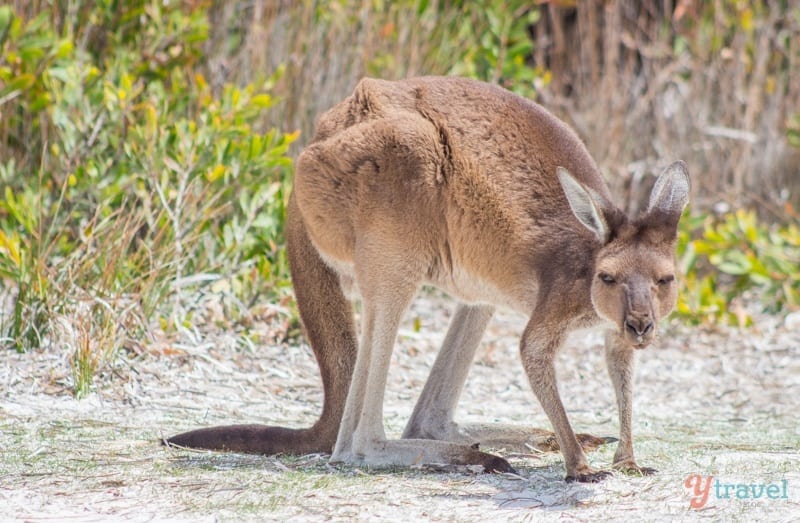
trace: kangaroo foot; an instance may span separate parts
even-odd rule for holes
[[[445,426],[439,424],[437,428],[417,426],[408,428],[402,437],[407,438],[431,439],[469,444],[479,442],[483,447],[502,448],[515,452],[528,452],[532,449],[542,452],[556,452],[560,450],[554,433],[544,429],[522,426],[488,423],[468,423],[460,424],[452,423]],[[614,437],[599,437],[588,434],[577,434],[578,441],[585,452],[593,451],[605,444],[617,441]]]
[[[444,464],[459,465],[481,465],[486,473],[516,473],[512,466],[502,457],[480,451],[477,445],[466,445],[448,442],[419,439],[406,439],[402,440],[393,440],[375,441],[362,448],[341,450],[337,449],[331,457],[331,462],[341,462],[356,465],[363,465],[379,467],[386,466],[407,466]]]
[[[658,470],[648,467],[642,467],[636,464],[635,460],[622,460],[624,461],[615,462],[612,466],[612,468],[627,475],[634,476],[646,476],[655,474]]]
[[[567,475],[565,479],[568,483],[574,482],[589,483],[596,483],[601,481],[612,474],[608,471],[596,470],[590,467],[586,466],[581,468],[577,471]]]

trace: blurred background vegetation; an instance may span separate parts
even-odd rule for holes
[[[141,354],[156,335],[173,339],[199,328],[203,296],[221,296],[225,328],[247,329],[255,304],[269,302],[287,318],[273,335],[283,337],[295,334],[282,229],[294,158],[312,136],[316,116],[349,94],[361,76],[396,78],[425,74],[458,74],[494,82],[545,105],[577,129],[618,197],[634,213],[642,204],[660,167],[678,157],[688,162],[693,179],[693,205],[682,224],[679,251],[684,278],[677,316],[690,323],[750,325],[754,314],[800,310],[800,6],[790,1],[608,0],[604,1],[376,0],[15,0],[0,9],[0,337],[5,348],[61,350],[71,358],[75,393],[86,394],[95,374],[122,350]]]

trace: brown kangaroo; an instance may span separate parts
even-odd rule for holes
[[[618,404],[621,434],[612,467],[629,472],[652,473],[635,462],[631,434],[633,353],[654,341],[660,319],[670,312],[676,302],[675,247],[678,221],[688,200],[690,185],[685,164],[674,162],[658,177],[645,212],[634,220],[618,209],[585,146],[569,127],[536,104],[496,86],[461,78],[428,77],[398,81],[362,79],[351,96],[321,116],[314,140],[299,157],[287,221],[288,251],[299,312],[320,367],[325,396],[321,418],[308,430],[246,425],[201,429],[169,438],[167,444],[262,453],[333,451],[332,461],[379,466],[428,463],[479,464],[489,471],[512,471],[505,459],[479,451],[474,443],[522,443],[532,435],[540,444],[547,434],[505,426],[455,424],[453,414],[478,345],[495,306],[509,307],[530,316],[521,340],[521,358],[532,388],[552,424],[565,463],[567,480],[598,481],[609,473],[590,468],[582,447],[594,447],[598,439],[574,434],[558,392],[553,359],[570,330],[607,322],[606,357]],[[387,440],[383,424],[383,398],[389,363],[400,320],[422,284],[437,285],[460,301],[436,362],[401,440]],[[356,297],[362,301],[361,341],[357,342],[352,303]]]

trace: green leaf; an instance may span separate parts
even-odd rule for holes
[[[715,263],[713,258],[712,261],[717,267],[722,272],[733,275],[741,275],[748,274],[752,269],[752,264],[749,258],[745,254],[740,251],[731,251],[726,253],[722,260]]]
[[[21,91],[25,91],[35,84],[36,78],[33,74],[21,74],[6,84],[5,88],[0,91],[0,95],[4,95],[18,90]]]
[[[271,96],[267,94],[258,94],[260,95],[253,96],[250,101],[251,104],[261,108],[268,108],[272,106],[273,102]]]
[[[73,42],[67,39],[61,39],[58,44],[54,50],[54,54],[55,58],[60,59],[66,58],[71,55],[74,48]]]
[[[7,5],[3,5],[5,6],[0,6],[0,49],[2,49],[10,31],[13,19],[14,19],[14,14],[11,7]]]

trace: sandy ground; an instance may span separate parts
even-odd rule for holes
[[[157,438],[191,428],[239,421],[304,426],[314,421],[322,396],[310,348],[302,345],[260,346],[250,334],[184,335],[181,343],[161,343],[140,355],[123,358],[105,371],[92,396],[79,401],[71,396],[68,357],[53,351],[23,354],[4,352],[0,371],[0,520],[41,521],[153,521],[275,520],[464,521],[613,521],[622,520],[800,521],[800,330],[775,318],[763,318],[752,331],[690,329],[667,325],[658,344],[638,355],[634,429],[638,463],[660,470],[652,477],[615,476],[597,485],[566,484],[560,455],[506,454],[520,475],[494,475],[426,469],[374,470],[327,464],[326,456],[268,457],[174,450],[158,446]],[[459,409],[459,420],[549,425],[530,390],[518,358],[518,339],[525,319],[501,313],[493,320],[472,370]],[[416,301],[403,326],[390,373],[385,412],[388,434],[400,435],[444,335],[452,305],[434,295]],[[614,398],[604,366],[600,332],[574,334],[557,361],[562,396],[576,431],[615,436],[618,428]],[[703,508],[690,508],[694,492],[685,482],[694,475],[692,486],[711,485]],[[614,448],[612,444],[589,456],[597,467],[609,466]]]

